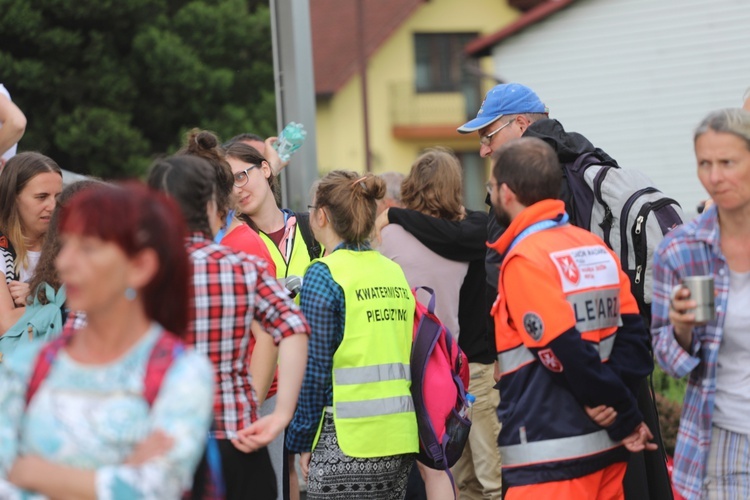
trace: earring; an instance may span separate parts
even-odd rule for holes
[[[131,287],[127,287],[125,291],[125,298],[129,301],[131,301],[135,300],[136,296],[136,290]]]

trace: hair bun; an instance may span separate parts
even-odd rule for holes
[[[364,188],[365,193],[367,198],[370,199],[378,200],[384,197],[386,190],[386,185],[384,181],[378,176],[372,175],[367,175],[361,182]]]
[[[198,146],[203,149],[208,149],[208,150],[216,148],[219,144],[218,138],[213,133],[206,131],[199,131],[195,137],[195,140]]]

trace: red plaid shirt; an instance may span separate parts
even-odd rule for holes
[[[193,344],[196,350],[208,356],[214,365],[216,389],[214,408],[216,426],[214,434],[217,439],[234,439],[239,431],[256,420],[257,399],[251,384],[249,369],[248,347],[251,336],[251,323],[254,318],[271,334],[277,344],[284,337],[300,333],[309,334],[309,327],[298,307],[289,297],[287,292],[267,270],[267,265],[261,259],[237,252],[212,242],[196,232],[187,239],[187,249],[193,265],[193,277],[194,295],[191,301],[190,320],[186,342]]]

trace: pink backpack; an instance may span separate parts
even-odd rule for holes
[[[412,291],[416,298],[416,291],[420,288],[430,293],[430,300],[427,307],[416,300],[413,344],[411,356],[411,369],[412,381],[411,390],[417,417],[420,446],[418,460],[429,467],[439,470],[447,470],[455,464],[461,456],[469,433],[471,421],[458,413],[466,407],[466,388],[469,382],[469,369],[467,357],[460,349],[450,333],[434,313],[435,303],[435,292],[429,287],[418,287]]]

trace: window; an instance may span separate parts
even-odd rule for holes
[[[415,37],[416,83],[416,92],[457,92],[461,90],[463,74],[463,48],[470,41],[477,37],[477,33],[435,33],[423,34],[417,33]]]

